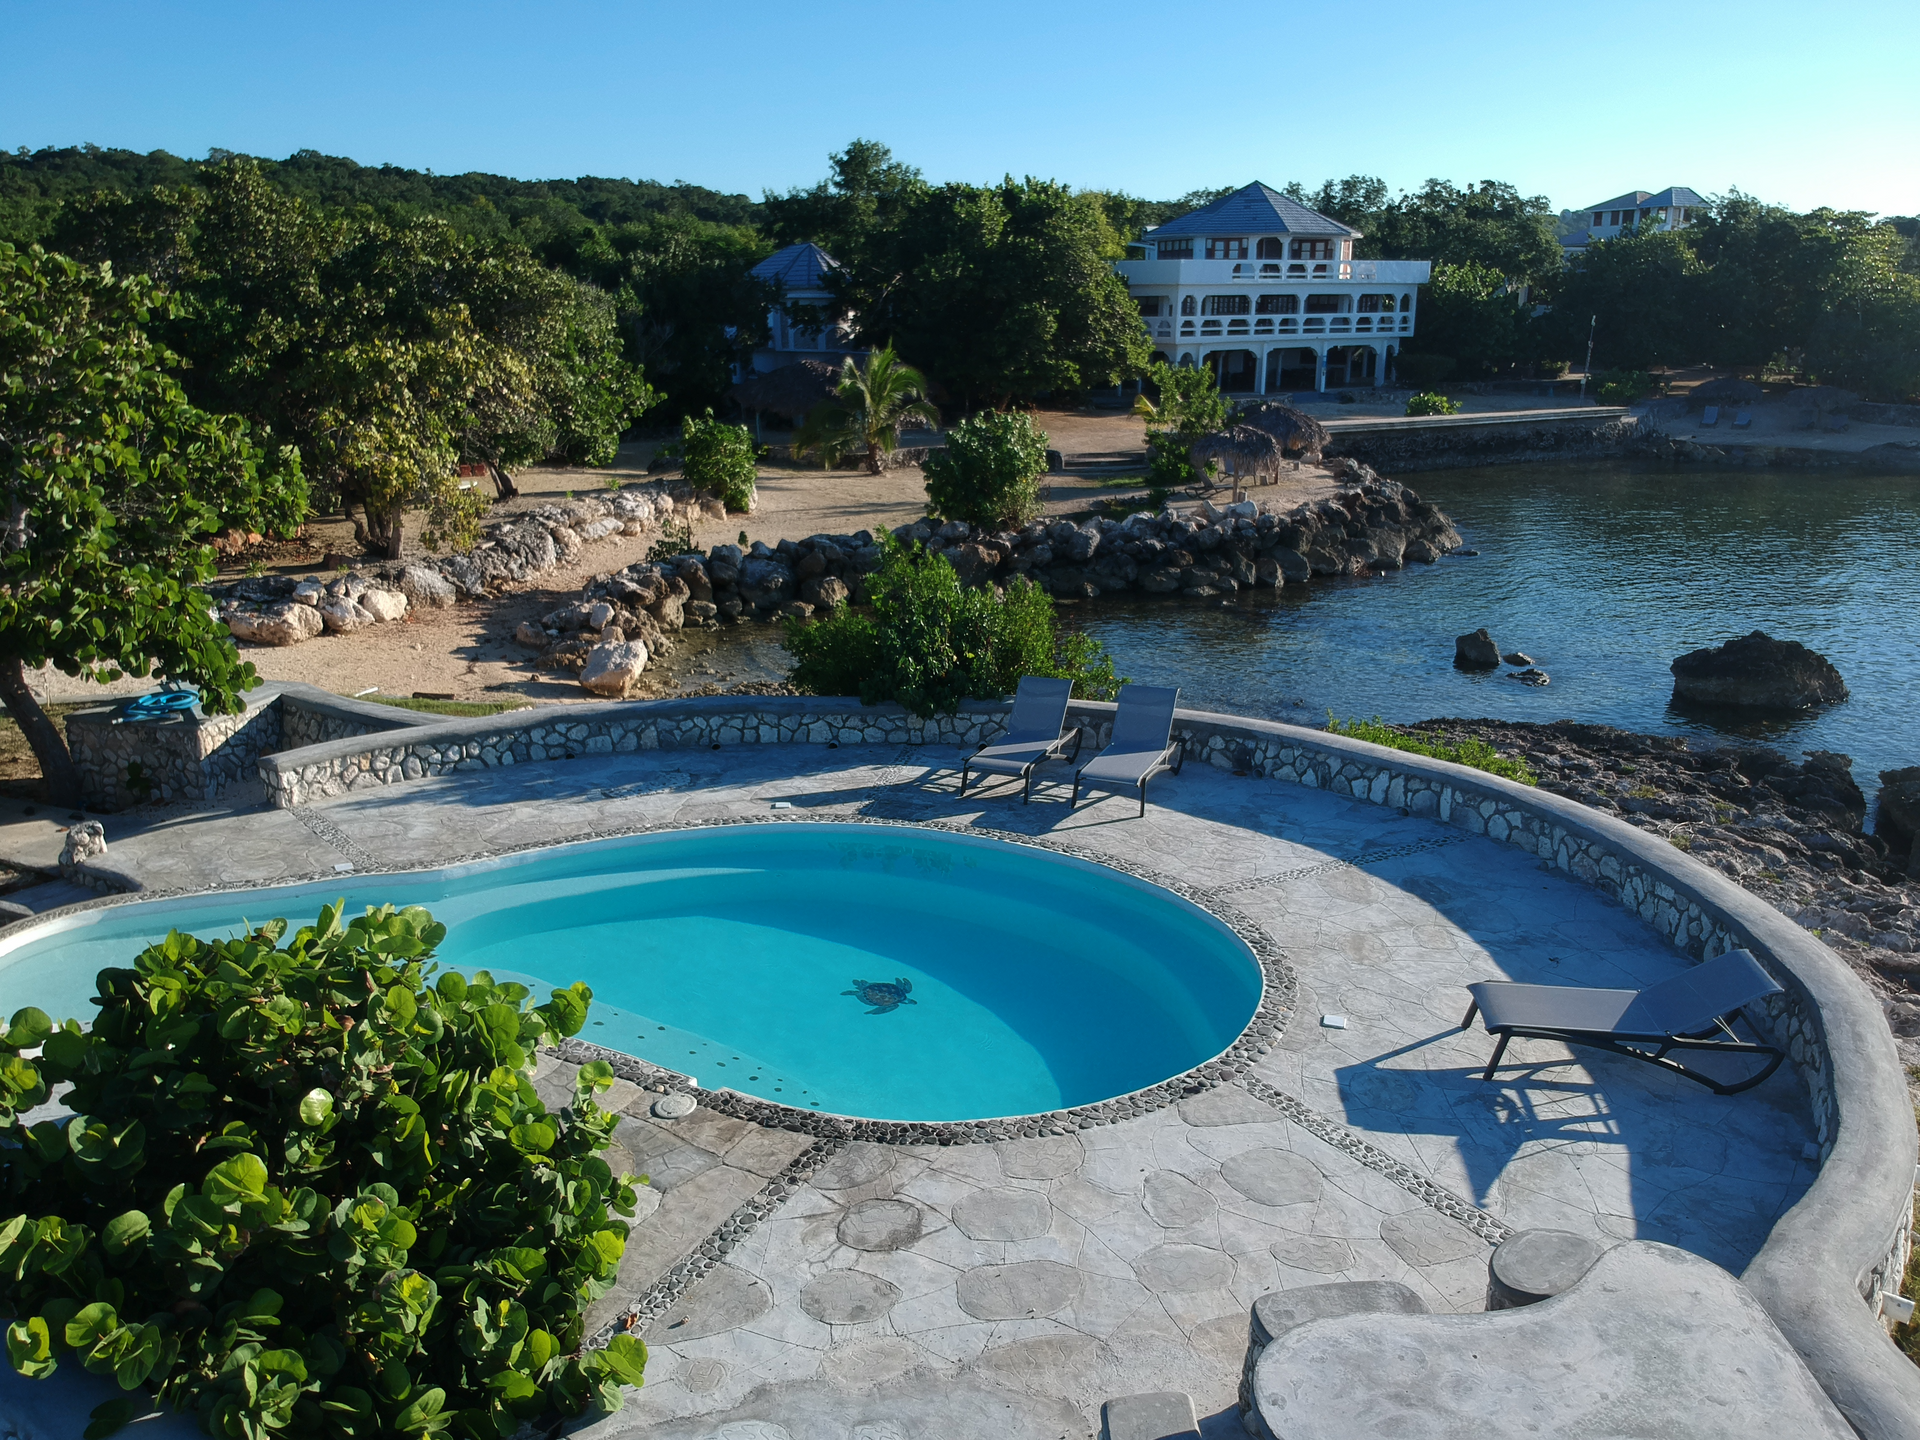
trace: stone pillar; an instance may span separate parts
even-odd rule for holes
[[[1314,388],[1317,393],[1326,390],[1327,359],[1327,346],[1323,342],[1315,348],[1315,381]]]

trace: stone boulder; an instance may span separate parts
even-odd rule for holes
[[[391,590],[371,589],[362,595],[358,603],[379,623],[390,623],[404,618],[409,608],[408,599],[403,593]]]
[[[999,561],[998,551],[975,543],[961,543],[945,553],[963,585],[974,586],[984,582],[992,573]]]
[[[545,629],[535,621],[522,621],[513,633],[516,643],[534,650],[546,650],[551,640]]]
[[[1797,710],[1848,699],[1848,691],[1838,671],[1824,657],[1797,642],[1776,640],[1759,630],[1718,647],[1701,648],[1683,655],[1671,663],[1675,699],[1709,704],[1758,709]]]
[[[648,658],[646,646],[639,641],[623,640],[594,646],[588,654],[579,680],[583,688],[596,695],[623,699],[635,679],[644,671]]]
[[[103,856],[108,852],[103,826],[98,821],[85,821],[69,827],[58,863],[63,870]]]
[[[1896,856],[1904,851],[1913,856],[1908,872],[1920,875],[1920,765],[1882,772],[1875,832]]]
[[[321,612],[314,606],[292,602],[285,602],[258,610],[235,610],[226,616],[230,632],[237,638],[257,644],[282,647],[302,643],[320,635],[325,627]]]
[[[437,571],[424,566],[408,565],[401,572],[396,583],[399,590],[417,608],[448,608],[454,605],[458,594],[453,584]]]
[[[1472,670],[1496,669],[1502,664],[1500,649],[1491,638],[1487,629],[1483,627],[1471,633],[1457,637],[1454,663],[1457,668]]]
[[[327,631],[338,633],[350,633],[377,623],[373,615],[358,603],[343,596],[337,596],[326,599],[318,609],[317,613]]]
[[[850,597],[850,589],[844,581],[830,576],[822,576],[808,581],[801,588],[799,596],[801,601],[813,605],[820,610],[830,611],[847,603]]]

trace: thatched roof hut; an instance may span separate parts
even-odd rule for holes
[[[1225,474],[1239,481],[1260,476],[1276,479],[1285,455],[1281,441],[1266,430],[1247,425],[1231,425],[1225,430],[1201,437],[1190,446],[1190,457],[1196,469],[1204,471],[1210,461],[1216,462]]]
[[[1758,384],[1734,378],[1721,378],[1699,385],[1690,393],[1689,402],[1696,405],[1749,405],[1757,403],[1764,398],[1764,392]]]
[[[1242,407],[1235,417],[1239,425],[1256,428],[1274,437],[1289,456],[1318,457],[1329,438],[1326,428],[1316,419],[1293,407],[1277,401],[1256,402]]]
[[[833,393],[840,372],[838,366],[819,360],[801,360],[765,374],[757,374],[732,386],[727,394],[748,413],[773,413],[797,422],[815,406]]]

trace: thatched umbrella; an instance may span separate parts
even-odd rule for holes
[[[1754,383],[1734,378],[1720,378],[1695,387],[1689,398],[1690,403],[1700,405],[1749,405],[1757,403],[1764,398],[1764,391]]]
[[[747,412],[770,412],[798,422],[816,405],[833,393],[840,371],[837,365],[818,360],[801,360],[765,374],[757,374],[732,386],[728,395]]]
[[[1285,456],[1281,441],[1268,431],[1248,425],[1231,425],[1225,430],[1201,437],[1190,446],[1190,457],[1196,469],[1205,472],[1209,461],[1217,462],[1225,474],[1241,482],[1250,477],[1265,476],[1275,480]]]
[[[1257,402],[1242,408],[1235,418],[1240,425],[1256,428],[1274,437],[1289,456],[1319,456],[1329,437],[1326,428],[1316,419],[1293,407],[1277,401]]]

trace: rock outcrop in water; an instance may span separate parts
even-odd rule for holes
[[[1913,766],[1880,773],[1881,786],[1875,832],[1896,856],[1903,852],[1907,855],[1907,875],[1920,879],[1920,766]]]
[[[1454,663],[1457,668],[1472,670],[1498,669],[1502,662],[1502,654],[1485,627],[1457,637]]]
[[[1755,709],[1796,710],[1845,700],[1849,693],[1838,671],[1824,657],[1798,642],[1777,640],[1757,630],[1744,637],[1684,654],[1671,664],[1676,700]]]

